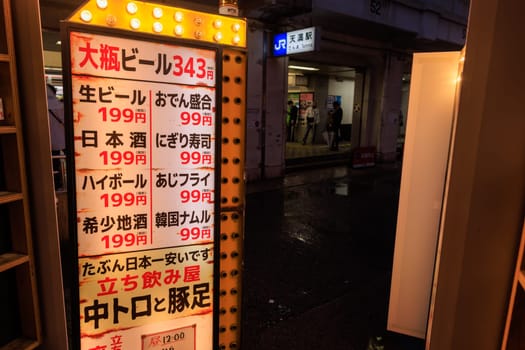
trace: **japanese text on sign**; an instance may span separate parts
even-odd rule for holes
[[[289,32],[276,34],[273,39],[273,52],[274,56],[281,56],[305,52],[315,51],[316,42],[315,27],[311,27]]]
[[[172,347],[198,350],[211,347],[208,336],[196,342],[194,335],[199,330],[211,331],[214,287],[213,283],[215,214],[216,112],[216,51],[77,32],[70,32],[74,159],[76,193],[80,315],[82,349],[168,349]],[[166,341],[160,346],[159,339]]]

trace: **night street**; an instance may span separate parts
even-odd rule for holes
[[[366,169],[353,169],[344,166],[289,173],[284,179],[272,182],[248,184],[245,236],[245,254],[243,320],[243,349],[254,350],[303,349],[357,350],[380,349],[424,349],[424,342],[386,332],[386,323],[401,169],[400,163],[379,165]]]
[[[224,0],[0,0],[0,324],[0,349],[87,350],[525,350],[525,142],[523,44],[525,0],[315,1],[304,0],[254,1]]]

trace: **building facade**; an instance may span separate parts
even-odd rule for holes
[[[438,51],[459,50],[464,46],[469,5],[467,1],[377,1],[366,1],[263,1],[246,3],[244,10],[251,22],[249,34],[247,157],[246,171],[248,180],[283,176],[285,168],[285,127],[286,105],[290,88],[288,75],[293,73],[288,67],[292,62],[331,67],[308,75],[306,90],[315,92],[321,115],[327,115],[326,99],[331,92],[328,86],[331,78],[335,81],[349,81],[342,89],[351,90],[349,98],[343,98],[342,107],[351,131],[350,143],[352,148],[374,146],[380,161],[390,161],[396,158],[399,137],[406,118],[406,91],[404,87],[409,81],[411,54],[418,51]],[[280,57],[272,57],[272,38],[275,34],[314,26],[320,33],[317,51]],[[353,72],[342,76],[342,70]]]

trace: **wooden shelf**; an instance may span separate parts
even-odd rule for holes
[[[40,344],[36,341],[31,339],[21,338],[17,338],[6,345],[0,348],[0,350],[27,350],[34,349]]]
[[[23,195],[20,193],[10,192],[4,191],[0,191],[0,204],[4,204],[12,202],[21,200],[23,199]]]
[[[17,131],[15,126],[0,126],[0,134],[16,134]]]
[[[4,120],[0,121],[0,216],[2,223],[0,234],[1,251],[6,253],[0,254],[0,272],[3,276],[0,280],[0,288],[5,291],[1,302],[2,322],[10,322],[9,327],[0,327],[0,338],[9,344],[0,346],[0,350],[21,349],[34,349],[39,346],[41,338],[41,326],[36,275],[33,252],[33,233],[31,229],[30,207],[27,183],[24,144],[24,136],[22,124],[24,118],[20,105],[18,63],[15,43],[13,14],[18,17],[17,13],[10,10],[12,5],[26,3],[26,1],[0,0],[0,46],[2,50],[0,54],[0,96],[3,104]],[[26,66],[20,68],[27,70]]]
[[[10,269],[28,262],[30,258],[26,255],[21,254],[17,253],[6,253],[4,254],[0,254],[0,272],[3,272]]]

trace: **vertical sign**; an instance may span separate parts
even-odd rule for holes
[[[73,119],[75,190],[77,215],[80,333],[81,349],[210,350],[213,344],[215,192],[216,130],[216,50],[211,50],[73,31],[69,33]]]

